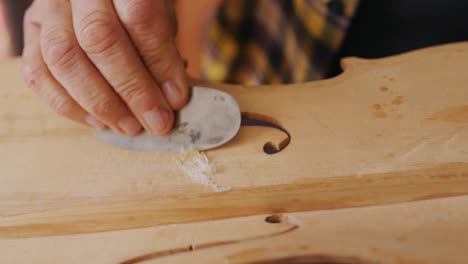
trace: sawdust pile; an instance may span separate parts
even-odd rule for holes
[[[178,155],[177,160],[176,160],[178,164],[183,170],[187,176],[191,179],[192,182],[210,187],[213,191],[218,192],[223,192],[231,189],[228,187],[222,187],[215,183],[210,177],[216,172],[216,167],[215,163],[209,161],[208,157],[203,153],[192,147]]]

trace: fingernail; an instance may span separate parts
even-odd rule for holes
[[[105,124],[94,117],[90,115],[89,115],[85,117],[85,120],[87,124],[94,128],[102,130],[107,129],[107,126]]]
[[[143,113],[143,117],[147,124],[151,130],[152,133],[159,134],[165,131],[167,127],[168,123],[170,119],[170,114],[167,109],[161,108],[157,108],[154,110]]]
[[[164,95],[172,107],[177,107],[181,102],[182,98],[182,94],[180,90],[171,82],[167,82],[162,85],[162,90],[164,94]]]
[[[140,132],[141,128],[142,128],[139,122],[133,117],[129,116],[130,117],[125,117],[119,120],[118,122],[118,126],[123,130],[125,134],[130,135],[135,135]]]

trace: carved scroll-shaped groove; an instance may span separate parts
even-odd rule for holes
[[[299,256],[292,256],[283,258],[268,260],[253,262],[247,264],[376,264],[376,262],[369,262],[356,258],[352,258],[338,257],[323,255],[303,255]]]
[[[284,133],[286,137],[280,143],[276,144],[270,141],[264,144],[263,149],[266,154],[275,154],[280,152],[284,149],[290,144],[291,140],[291,136],[289,132],[279,124],[279,122],[273,118],[266,116],[254,113],[242,112],[242,117],[241,126],[259,126],[268,127],[280,130]]]
[[[172,256],[193,251],[214,248],[218,247],[246,242],[251,241],[280,236],[294,231],[300,229],[300,224],[297,219],[283,216],[283,224],[287,225],[287,228],[276,232],[267,234],[250,237],[238,240],[234,240],[216,241],[207,243],[199,244],[192,244],[185,247],[174,248],[165,250],[158,251],[139,256],[120,262],[120,264],[140,264],[150,260],[160,259],[168,256]],[[291,223],[288,219],[292,219]]]

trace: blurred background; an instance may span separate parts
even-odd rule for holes
[[[4,3],[1,3],[0,8],[0,54],[0,58],[3,60],[8,55],[10,46],[10,40],[7,27],[6,26],[4,12]]]
[[[32,1],[33,0],[4,0],[0,2],[0,59],[2,61],[11,56],[20,55],[21,53],[23,43],[22,28],[22,24],[23,16],[24,12]]]
[[[343,42],[332,61],[326,77],[331,77],[340,73],[339,60],[344,57],[351,56],[366,58],[377,58],[396,54],[419,48],[452,42],[468,40],[468,0],[358,0],[359,4]],[[217,14],[219,7],[229,2],[237,3],[242,0],[173,0],[176,4],[176,11],[178,18],[178,30],[177,43],[180,53],[188,63],[188,72],[192,77],[199,78],[206,69],[202,67],[201,58],[204,46],[207,42],[204,37],[212,19],[223,20]],[[23,47],[22,24],[24,12],[34,0],[0,0],[0,62],[11,56],[20,55]],[[279,3],[295,3],[322,2],[335,7],[354,0],[275,0]],[[256,15],[258,10],[251,10],[252,15]],[[279,24],[275,27],[283,27],[285,24]],[[222,47],[226,43],[219,41]],[[272,0],[266,4],[271,6]],[[256,3],[262,1],[246,1]]]

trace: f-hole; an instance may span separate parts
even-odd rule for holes
[[[268,127],[282,131],[285,135],[285,138],[278,143],[275,143],[270,141],[266,142],[263,146],[263,150],[265,153],[270,155],[278,153],[285,149],[289,145],[291,141],[291,136],[289,132],[285,128],[280,125],[278,121],[270,117],[254,113],[243,112],[242,117],[241,126],[257,126]]]

